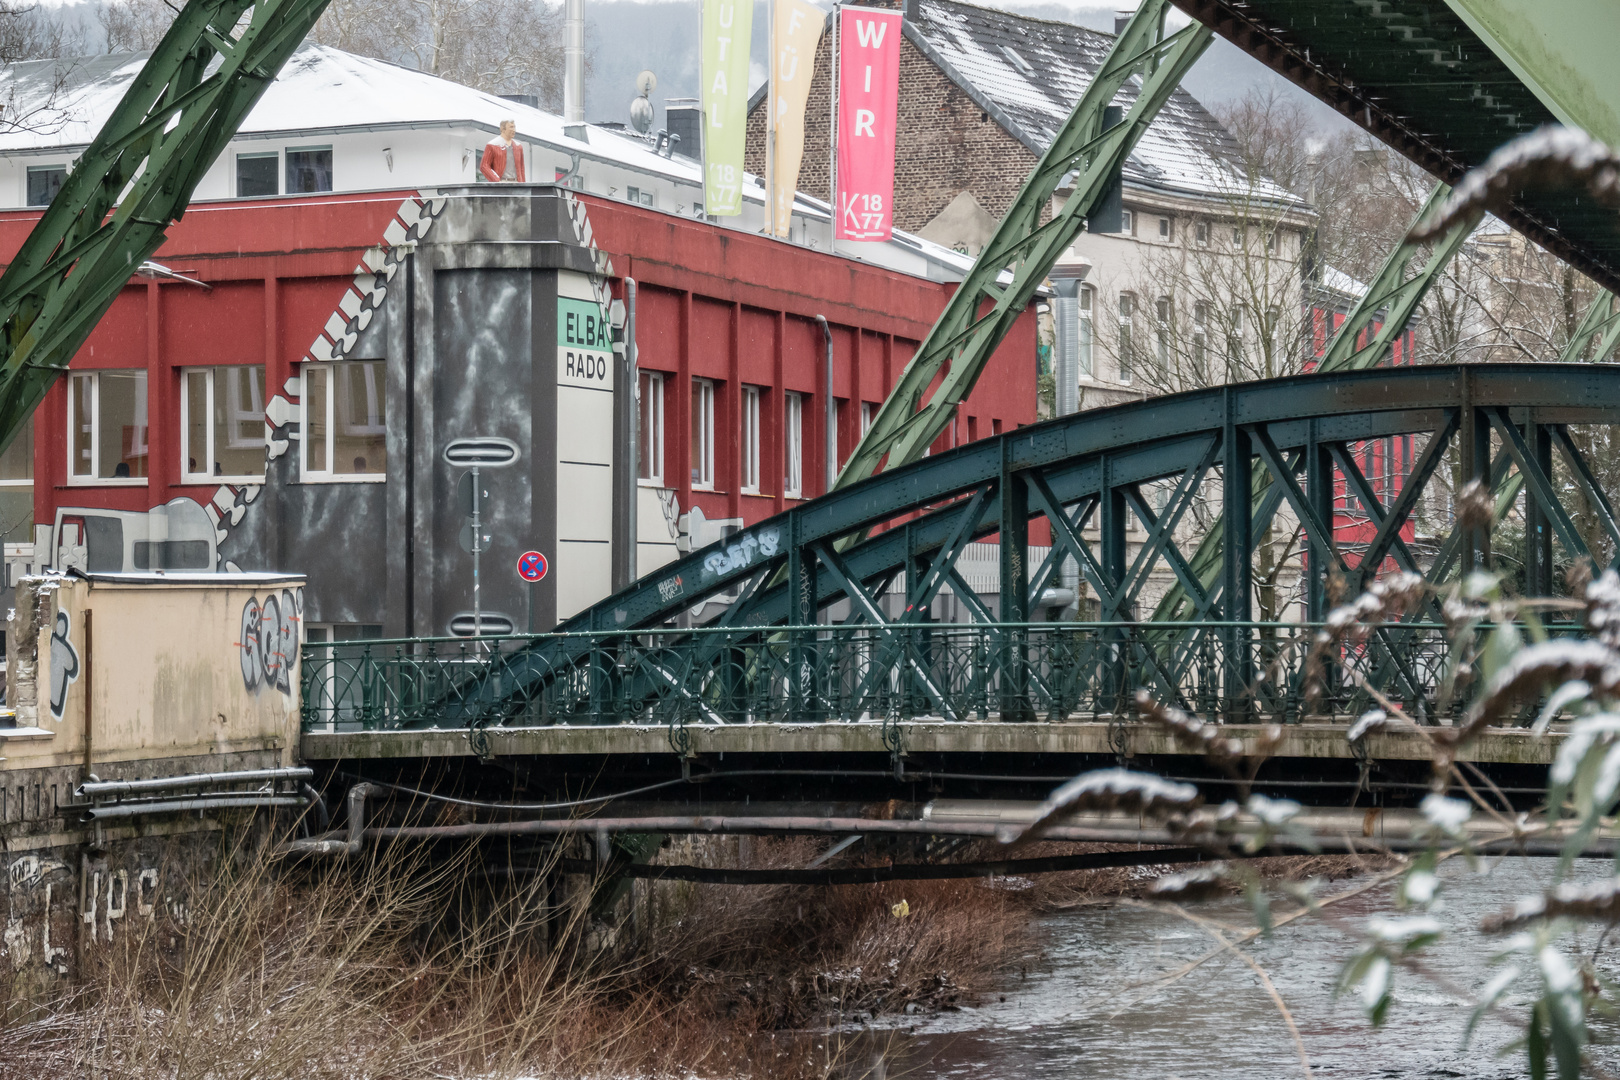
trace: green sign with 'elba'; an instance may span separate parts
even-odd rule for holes
[[[610,328],[606,317],[600,306],[595,302],[560,296],[557,301],[558,345],[563,348],[612,352]]]

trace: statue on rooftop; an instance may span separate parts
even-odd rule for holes
[[[525,166],[522,147],[515,142],[516,125],[514,120],[506,119],[501,122],[498,136],[490,141],[484,149],[479,168],[484,180],[491,182],[522,182],[526,180]]]

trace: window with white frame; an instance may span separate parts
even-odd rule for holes
[[[802,497],[803,485],[802,437],[803,399],[801,394],[787,391],[784,395],[784,480],[783,493],[786,497],[797,498]]]
[[[34,480],[33,475],[34,449],[34,422],[30,415],[16,435],[11,444],[0,457],[0,540],[9,543],[26,543],[32,541]]]
[[[1135,364],[1134,318],[1136,307],[1136,296],[1126,291],[1119,295],[1118,310],[1118,332],[1119,354],[1118,358],[1119,382],[1131,383]]]
[[[1194,303],[1193,320],[1193,334],[1192,349],[1194,362],[1199,371],[1203,371],[1207,358],[1207,350],[1209,311],[1209,303],[1202,301]]]
[[[205,482],[216,479],[256,482],[262,480],[265,470],[264,412],[265,368],[261,365],[235,365],[184,370],[181,410],[183,480],[190,482]]]
[[[760,444],[760,388],[751,386],[743,386],[741,393],[740,417],[741,421],[740,490],[745,493],[758,493],[760,489],[761,463]]]
[[[144,483],[149,470],[147,371],[137,369],[73,372],[69,380],[68,411],[70,431],[69,479],[76,482]]]
[[[1240,304],[1234,306],[1231,311],[1230,324],[1228,339],[1228,359],[1231,364],[1235,365],[1241,362],[1243,354],[1243,345],[1245,314],[1244,307]]]
[[[1161,369],[1167,369],[1170,357],[1173,308],[1171,297],[1161,295],[1156,302],[1156,318],[1155,333],[1156,357]]]
[[[695,488],[712,488],[714,484],[714,382],[704,379],[693,379],[691,389],[691,421],[690,472],[691,486]]]
[[[1095,287],[1082,285],[1078,292],[1078,331],[1076,336],[1078,355],[1078,374],[1085,378],[1093,378],[1093,372]]]
[[[877,412],[877,404],[862,401],[861,406],[860,419],[862,437],[870,430]]]
[[[306,481],[379,481],[386,478],[386,374],[383,360],[348,360],[325,364],[303,365],[302,408],[302,479]]]
[[[1200,220],[1195,225],[1195,242],[1200,246],[1208,246],[1210,239],[1211,227],[1209,222]]]
[[[1122,225],[1121,230],[1122,234],[1129,235],[1135,235],[1135,218],[1133,210],[1125,209],[1122,213],[1121,221]]]
[[[1171,217],[1158,217],[1158,235],[1160,240],[1167,242],[1173,240],[1173,225]]]
[[[629,185],[626,190],[626,199],[631,203],[650,207],[655,205],[655,194],[653,190]]]
[[[638,430],[638,468],[640,481],[649,486],[664,486],[664,376],[661,372],[639,371]]]

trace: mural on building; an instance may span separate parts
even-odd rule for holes
[[[64,715],[69,684],[77,680],[80,672],[80,662],[78,653],[71,641],[71,618],[66,610],[58,610],[50,643],[50,713],[55,720],[60,721]]]
[[[242,610],[240,637],[235,644],[240,653],[241,670],[245,687],[251,692],[267,687],[288,695],[292,692],[291,677],[298,660],[298,648],[301,638],[303,589],[295,588],[270,593],[261,601],[255,595],[246,601]]]

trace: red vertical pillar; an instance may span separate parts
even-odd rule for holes
[[[723,461],[717,459],[715,483],[718,488],[724,475],[727,494],[728,517],[741,517],[741,442],[741,378],[740,365],[742,310],[741,302],[732,302],[729,329],[727,383],[723,393],[726,406],[722,411],[717,400],[717,415],[716,420],[717,426],[723,423],[724,439],[717,437],[717,443],[726,446],[729,452]]]
[[[765,475],[762,490],[774,492],[774,509],[778,514],[785,509],[785,446],[782,434],[785,430],[785,352],[786,348],[785,313],[779,309],[776,313],[773,328],[774,343],[772,375],[773,385],[764,406],[769,418],[764,425],[762,453]]]
[[[264,344],[264,360],[266,376],[266,400],[284,392],[286,383],[293,373],[291,363],[285,356],[280,344],[279,298],[279,279],[272,274],[264,279],[263,290]]]
[[[677,370],[666,389],[666,466],[675,470],[672,485],[677,491],[681,510],[689,509],[692,503],[691,463],[691,406],[692,380],[690,364],[692,348],[693,299],[690,290],[681,293],[679,313]]]
[[[146,364],[148,377],[147,402],[148,487],[151,504],[165,503],[170,496],[169,488],[179,481],[178,373],[163,358],[161,344],[161,305],[162,287],[156,280],[147,284],[147,349]]]

